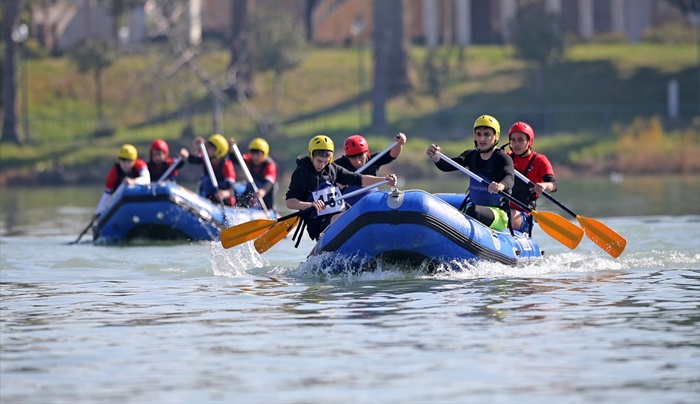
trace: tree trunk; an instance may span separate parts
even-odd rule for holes
[[[232,5],[232,35],[230,43],[230,60],[228,69],[229,73],[229,85],[235,86],[238,90],[243,91],[247,97],[254,95],[256,91],[254,83],[253,48],[252,39],[249,28],[249,16],[253,9],[253,4],[247,0],[233,0]]]
[[[374,82],[372,92],[372,128],[376,131],[384,131],[387,127],[385,106],[387,99],[387,47],[389,46],[387,42],[387,33],[388,29],[387,24],[388,16],[392,11],[392,2],[383,0],[373,2],[374,24],[373,42],[374,60]]]
[[[409,55],[410,43],[404,28],[407,17],[408,8],[403,6],[403,0],[383,0],[374,2],[388,3],[382,7],[387,7],[385,25],[387,28],[385,41],[389,44],[385,49],[387,53],[386,61],[387,65],[388,93],[391,95],[400,94],[413,88],[413,83],[411,82],[410,75]],[[375,30],[377,26],[375,23]]]
[[[17,144],[21,144],[22,140],[17,129],[17,115],[16,111],[17,91],[17,45],[12,38],[12,31],[19,18],[20,12],[20,3],[15,1],[3,1],[4,7],[4,11],[2,19],[2,41],[5,45],[4,64],[2,74],[2,103],[4,112],[3,119],[3,126],[2,135],[0,139],[4,142],[12,142]]]

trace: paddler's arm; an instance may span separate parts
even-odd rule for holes
[[[324,202],[321,200],[317,200],[313,202],[301,201],[295,198],[291,198],[286,200],[286,204],[287,208],[294,210],[303,210],[308,208],[314,206],[318,212],[323,210],[325,206]]]

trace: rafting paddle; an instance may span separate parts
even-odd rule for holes
[[[295,218],[280,222],[275,225],[254,241],[254,246],[257,252],[261,254],[265,252],[284,238],[294,229],[301,220],[299,216],[295,217]]]
[[[100,216],[110,205],[115,198],[115,196],[121,194],[124,188],[124,183],[121,183],[117,188],[110,196],[108,200],[101,211],[94,215],[91,221],[88,225],[79,235],[75,241],[68,243],[70,245],[79,243],[81,239],[94,224],[95,222]]]
[[[160,183],[164,182],[168,177],[175,169],[182,159],[182,156],[178,156],[171,164],[168,168],[161,176],[158,180],[157,182]]]
[[[277,243],[294,229],[299,221],[299,217],[283,221],[275,225],[268,231],[255,240],[254,245],[258,253],[262,254]],[[334,200],[334,203],[368,191],[369,189],[377,187],[388,182],[388,180],[384,180],[380,182],[345,194]],[[310,207],[301,212],[315,209],[315,207]]]
[[[221,244],[225,248],[229,248],[257,238],[265,233],[279,223],[286,222],[288,227],[298,217],[308,212],[315,210],[313,206],[276,219],[258,219],[250,221],[222,230],[220,237]],[[335,201],[339,201],[365,192],[373,188],[386,184],[389,180],[384,180],[379,182],[338,197]],[[291,226],[285,234],[288,234],[293,228]],[[277,230],[285,227],[281,226]]]
[[[254,181],[245,161],[242,156],[238,147],[235,143],[232,146],[233,151],[244,173],[249,184],[251,184],[253,190],[257,195],[258,191],[257,186]],[[270,218],[270,214],[264,202],[262,197],[258,194],[258,200],[262,208],[265,213],[266,217]]]
[[[206,149],[204,142],[199,144],[202,154],[202,158],[204,161],[212,184],[215,190],[215,194],[218,190],[218,182],[214,173],[209,156]],[[225,224],[227,220],[226,217],[226,213],[224,205],[222,201],[217,198],[219,204],[221,208],[222,214],[223,219]]]
[[[84,235],[93,225],[95,221],[99,218],[99,214],[93,216],[93,218],[86,228],[81,232],[75,241],[68,243],[71,244],[78,244]]]
[[[299,212],[274,220],[253,220],[231,228],[225,229],[221,232],[220,238],[224,248],[229,248],[257,238],[271,229],[271,227],[285,220],[295,216]],[[398,144],[395,140],[388,146],[369,160],[366,164],[355,171],[361,173],[372,164]],[[354,196],[365,191],[360,189],[342,196],[346,198]],[[290,228],[286,233],[282,232],[281,234],[287,234],[294,228]],[[283,229],[283,226],[279,226],[278,230]],[[372,189],[371,185],[368,189]]]
[[[576,218],[584,230],[586,235],[597,245],[613,257],[618,258],[622,253],[626,246],[626,239],[598,220],[591,218],[583,217],[575,213],[553,197],[547,191],[542,194],[573,217]],[[534,183],[521,173],[516,170],[515,173],[518,178],[527,183],[533,184]]]
[[[580,228],[566,219],[558,215],[551,212],[539,212],[529,208],[524,204],[505,192],[499,190],[499,194],[533,215],[544,232],[569,248],[574,249],[579,244],[583,237],[584,231]],[[488,186],[488,182],[466,168],[460,165],[440,152],[436,152],[438,156],[457,169],[461,171],[482,184]]]
[[[209,156],[204,143],[203,142],[199,144],[201,153],[202,153],[202,158],[205,163],[206,168],[210,179],[214,188],[218,191],[218,182],[214,173]]]
[[[381,157],[388,152],[395,146],[399,143],[395,141],[388,146],[369,160],[367,163],[362,166],[355,171],[357,173],[361,173],[375,162]]]

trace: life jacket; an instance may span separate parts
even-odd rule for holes
[[[134,164],[128,172],[124,172],[120,167],[119,163],[115,163],[113,167],[108,174],[105,184],[105,191],[109,194],[115,191],[118,186],[122,183],[125,178],[138,178],[142,170],[147,168],[146,162],[140,159],[137,159]]]
[[[151,161],[148,162],[148,167],[151,177],[151,181],[154,182],[158,181],[161,177],[170,167],[174,162],[174,158],[167,158],[165,162],[158,164]],[[178,169],[174,169],[165,180],[176,181],[178,173]]]
[[[301,216],[304,223],[303,223],[311,239],[315,240],[319,237],[321,232],[329,225],[334,214],[342,212],[346,209],[346,204],[342,201],[335,201],[341,194],[340,189],[336,186],[337,174],[335,166],[330,164],[320,173],[316,173],[310,160],[306,164],[305,169],[313,171],[316,179],[316,186],[310,193],[306,200],[310,202],[317,200],[323,200],[327,207],[320,212],[314,210]]]
[[[204,167],[204,175],[200,183],[199,190],[199,195],[203,196],[215,202],[216,202],[215,194],[218,189],[230,189],[228,188],[222,188],[221,185],[226,182],[224,175],[224,168],[226,161],[225,159],[221,159],[216,165],[212,164],[212,170],[220,188],[215,188],[208,173],[206,165]],[[222,201],[226,206],[235,206],[235,198],[233,188],[231,188],[232,196]]]
[[[267,169],[272,165],[276,167],[276,163],[270,157],[262,163],[258,165],[253,165],[248,154],[243,156],[252,178],[255,184],[258,189],[262,188],[267,182],[266,176]],[[268,209],[272,209],[274,205],[276,185],[274,183],[272,189],[263,197],[263,201]],[[251,183],[247,183],[244,194],[252,194],[254,191],[253,187]],[[255,200],[250,201],[251,206],[259,205],[259,201]]]
[[[512,193],[513,197],[527,205],[530,209],[534,209],[536,206],[536,202],[537,194],[531,189],[533,185],[521,180],[516,177]],[[526,176],[529,171],[531,170],[537,154],[533,151],[526,167],[521,173]],[[516,205],[511,203],[511,209],[523,210]]]
[[[488,185],[484,185],[479,181],[470,178],[468,193],[468,197],[471,204],[486,206],[499,207],[503,206],[501,194],[492,194],[488,192]],[[474,172],[490,184],[494,175],[493,159],[484,160],[480,158],[479,153],[471,153],[470,160],[468,165],[470,170]],[[494,154],[499,152],[504,153],[499,149],[495,149]]]
[[[386,153],[376,161],[369,166],[366,166],[362,172],[363,175],[376,175],[380,167],[393,161],[396,158],[391,157],[390,153]],[[380,191],[376,188],[372,188],[366,192],[349,198],[344,201],[351,206],[367,195],[371,193]],[[356,172],[357,170],[345,155],[336,161],[336,163],[352,172]],[[341,189],[344,195],[362,188],[361,186],[355,185],[351,185]],[[371,155],[367,158],[370,160],[376,156],[376,153]]]

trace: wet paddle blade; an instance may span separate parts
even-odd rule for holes
[[[569,248],[572,249],[576,248],[582,240],[584,234],[584,230],[568,220],[558,215],[551,212],[539,212],[532,209],[532,215],[545,233],[546,233]]]
[[[223,247],[227,249],[254,239],[267,231],[272,227],[278,223],[277,220],[258,219],[250,221],[228,228],[222,230],[220,236],[220,240]]]
[[[284,238],[294,229],[300,220],[298,216],[297,216],[278,223],[254,241],[254,245],[257,252],[261,254],[265,252]]]
[[[583,217],[577,215],[577,219],[585,231],[585,234],[597,245],[613,257],[617,258],[621,255],[625,248],[627,243],[626,239],[596,219]]]

